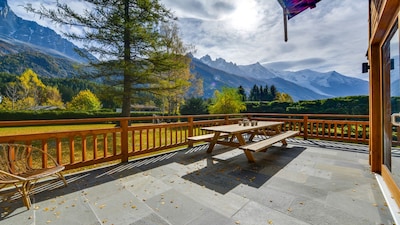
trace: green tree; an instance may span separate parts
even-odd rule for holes
[[[264,89],[263,90],[263,94],[261,100],[262,101],[268,101],[269,97],[269,93],[270,95],[268,85],[265,85]]]
[[[242,101],[246,101],[247,99],[245,89],[244,90],[243,86],[240,85],[238,89],[238,93],[241,95],[241,99]]]
[[[170,58],[170,65],[173,65],[170,70],[162,71],[159,75],[161,78],[159,84],[155,85],[160,87],[160,91],[156,92],[157,96],[161,96],[163,108],[167,111],[168,115],[178,114],[180,105],[184,103],[184,98],[185,94],[189,89],[191,85],[190,80],[194,80],[194,76],[190,72],[190,64],[191,58],[186,56],[186,53],[192,46],[185,46],[178,36],[179,30],[175,23],[164,23],[161,27],[161,33],[164,37],[164,45],[168,54],[174,55],[175,56]]]
[[[55,106],[62,107],[64,103],[63,103],[60,92],[59,91],[56,87],[46,86],[44,90],[45,100],[44,105],[53,106]]]
[[[278,91],[276,87],[273,85],[272,86],[271,84],[269,93],[270,97],[269,101],[271,101],[276,100],[278,95]]]
[[[278,93],[277,100],[280,102],[289,102],[293,103],[294,102],[292,98],[289,94],[285,93]]]
[[[76,96],[75,95],[71,101],[72,102],[67,103],[66,108],[69,110],[80,111],[84,111],[99,110],[101,107],[101,103],[97,97],[89,90],[83,90],[85,91],[80,91]]]
[[[19,85],[15,82],[9,82],[6,86],[6,91],[5,91],[7,99],[12,104],[4,104],[11,107],[7,108],[13,110],[14,110],[16,106],[16,102],[20,99],[20,94],[19,96],[20,89]]]
[[[259,87],[255,84],[251,90],[250,91],[249,100],[252,101],[257,101],[261,100],[259,98],[260,92]]]
[[[214,98],[212,99],[212,103],[209,107],[209,112],[212,114],[220,114],[218,113],[225,114],[238,113],[242,111],[246,110],[246,106],[244,102],[241,100],[241,96],[238,92],[236,88],[233,88],[223,87],[221,92],[218,91],[218,90],[214,92]]]
[[[130,109],[133,97],[142,92],[158,92],[162,90],[161,80],[168,79],[164,76],[159,76],[163,72],[173,70],[180,66],[173,58],[178,55],[173,52],[168,52],[165,43],[166,37],[161,34],[160,24],[174,19],[172,13],[156,0],[116,0],[112,1],[102,0],[83,0],[92,6],[89,10],[85,8],[84,13],[80,13],[71,8],[69,4],[57,2],[56,9],[49,9],[45,8],[35,9],[29,4],[25,8],[29,11],[51,20],[56,23],[70,27],[79,27],[82,32],[74,32],[76,29],[65,29],[64,35],[69,38],[83,42],[85,48],[88,52],[98,56],[100,60],[93,60],[84,50],[79,53],[86,55],[90,61],[90,65],[97,69],[97,73],[93,73],[93,78],[101,77],[104,82],[114,88],[109,90],[108,94],[120,97],[122,104],[122,116],[130,116]]]
[[[19,84],[21,88],[22,93],[19,95],[22,95],[20,99],[23,99],[29,97],[33,99],[33,102],[31,99],[29,102],[34,105],[40,105],[44,102],[46,101],[44,97],[45,97],[43,92],[44,92],[45,87],[46,87],[39,78],[37,74],[31,69],[26,69],[18,78]]]
[[[182,105],[180,109],[180,113],[183,115],[195,115],[208,114],[207,103],[206,101],[201,98],[190,98],[186,100],[184,105]]]

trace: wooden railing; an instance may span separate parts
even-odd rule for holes
[[[244,117],[254,120],[263,121],[283,121],[282,130],[296,130],[300,131],[299,137],[306,139],[314,138],[318,139],[368,144],[369,138],[369,127],[368,116],[333,115],[323,114],[292,114],[250,113],[245,114],[206,115],[184,116],[166,116],[123,118],[64,120],[26,121],[6,121],[0,122],[0,127],[13,127],[40,126],[70,124],[84,124],[103,123],[116,124],[108,128],[87,130],[63,131],[47,133],[36,133],[20,135],[0,136],[0,143],[14,143],[31,144],[48,152],[57,159],[58,163],[64,165],[68,170],[112,161],[127,162],[130,157],[139,156],[165,150],[171,150],[188,144],[187,137],[204,134],[202,127],[217,125],[236,123]]]

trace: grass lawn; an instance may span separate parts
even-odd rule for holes
[[[47,133],[63,131],[87,130],[93,129],[110,128],[115,127],[115,124],[83,124],[81,125],[58,125],[40,126],[36,126],[14,127],[6,127],[0,128],[0,136],[4,136],[17,135],[26,134]]]

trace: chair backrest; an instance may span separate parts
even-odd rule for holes
[[[0,144],[0,170],[2,170],[9,173],[15,174],[19,174],[24,173],[31,169],[30,163],[32,150],[32,147],[27,145],[14,144],[4,143],[5,144]]]

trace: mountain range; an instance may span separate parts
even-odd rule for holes
[[[192,66],[191,72],[203,80],[204,98],[211,98],[215,90],[219,90],[224,86],[238,88],[241,84],[248,93],[254,85],[263,86],[275,86],[279,92],[287,93],[296,101],[321,99],[344,96],[363,95],[368,95],[368,81],[343,75],[334,71],[323,73],[310,70],[303,70],[294,72],[273,70],[259,63],[247,65],[238,65],[220,58],[213,60],[207,55],[199,59],[192,56]],[[33,21],[27,21],[15,15],[8,5],[6,0],[0,0],[0,63],[0,72],[5,72],[13,74],[20,74],[27,68],[33,69],[39,76],[54,77],[73,77],[79,74],[74,65],[87,63],[86,59],[77,54],[74,49],[79,47],[61,36],[51,29],[40,25]]]
[[[198,64],[204,64],[210,67],[215,72],[209,72],[209,76],[214,73],[216,79],[225,81],[230,80],[235,77],[236,86],[242,85],[248,92],[254,85],[263,86],[267,85],[269,86],[273,85],[277,88],[279,92],[283,92],[289,94],[295,100],[309,100],[348,96],[363,95],[368,95],[369,87],[368,81],[343,75],[335,71],[323,73],[310,70],[303,70],[294,72],[286,71],[277,71],[266,67],[258,63],[247,65],[238,65],[231,62],[227,62],[223,59],[219,58],[212,60],[210,56],[206,55],[199,59],[193,59],[194,68],[192,72],[196,72],[196,67],[201,66]],[[216,73],[215,70],[223,71],[223,73]],[[204,72],[200,73],[204,76]]]

